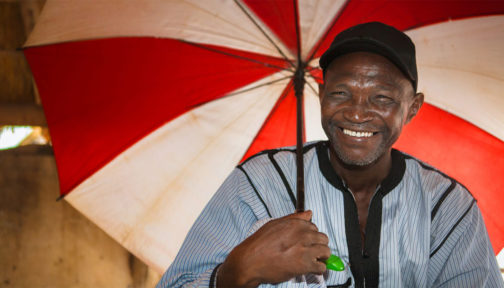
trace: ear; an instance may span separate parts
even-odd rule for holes
[[[325,84],[324,83],[319,83],[318,86],[318,91],[319,99],[321,102],[324,94],[325,86]]]
[[[417,114],[419,110],[424,102],[424,94],[422,93],[417,93],[413,96],[413,100],[408,110],[408,114],[407,118],[406,123],[409,123]]]

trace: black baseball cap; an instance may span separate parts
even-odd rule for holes
[[[415,93],[417,88],[418,79],[415,52],[415,47],[411,39],[403,32],[391,26],[378,22],[370,22],[368,23],[360,24],[347,29],[336,35],[330,46],[323,54],[320,59],[319,64],[323,71],[324,77],[327,68],[334,59],[342,55],[354,52],[364,51],[378,54],[385,57],[398,67],[407,78],[411,80]]]

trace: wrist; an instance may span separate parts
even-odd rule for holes
[[[217,288],[231,287],[250,288],[256,287],[261,284],[259,279],[253,275],[253,267],[247,266],[244,255],[235,248],[228,256],[222,265],[218,269],[216,274],[216,278]]]

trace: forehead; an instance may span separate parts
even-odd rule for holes
[[[399,69],[399,68],[386,58],[377,54],[366,52],[355,52],[353,53],[345,54],[334,59],[326,70],[324,79],[327,84],[344,80],[356,80],[380,82],[380,84],[385,85],[399,86],[403,87],[404,84],[408,85],[410,82]]]

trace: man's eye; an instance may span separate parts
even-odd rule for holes
[[[329,93],[332,98],[336,98],[341,99],[347,97],[347,93],[343,91],[334,91]]]
[[[376,101],[382,103],[395,103],[395,99],[391,97],[384,95],[376,95],[375,98]]]

